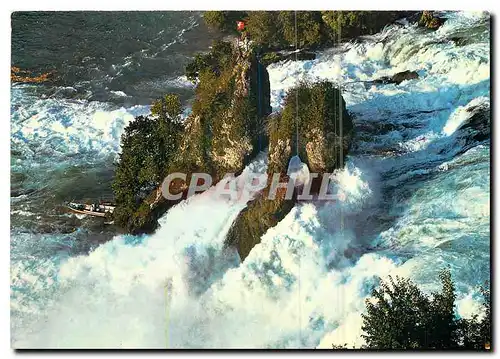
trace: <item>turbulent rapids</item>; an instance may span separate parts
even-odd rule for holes
[[[331,348],[333,344],[361,345],[361,316],[372,287],[389,274],[410,277],[426,291],[438,289],[438,271],[449,265],[458,290],[458,315],[469,317],[478,311],[479,285],[490,278],[490,28],[488,13],[452,13],[438,31],[427,31],[410,24],[389,25],[381,32],[319,53],[315,60],[278,62],[269,66],[272,111],[281,109],[286,91],[302,80],[314,81],[327,80],[340,84],[349,111],[353,114],[356,135],[344,169],[334,172],[331,190],[340,200],[332,202],[299,202],[277,226],[269,229],[241,264],[237,252],[224,247],[224,237],[246,203],[212,197],[216,187],[179,203],[160,219],[160,227],[153,235],[116,235],[112,240],[75,254],[63,248],[91,235],[83,229],[66,234],[54,234],[36,227],[37,235],[22,228],[27,218],[31,223],[47,219],[47,215],[36,211],[39,203],[55,203],[58,198],[48,196],[81,181],[71,168],[85,164],[86,174],[98,182],[107,176],[106,170],[119,150],[119,138],[126,124],[149,109],[141,106],[113,109],[104,103],[34,97],[28,84],[13,87],[11,129],[13,156],[12,168],[23,174],[12,200],[11,287],[12,343],[15,348]],[[239,190],[244,191],[245,175],[267,171],[264,151],[234,180]],[[398,83],[377,84],[369,82],[407,70],[417,72],[419,77]],[[54,181],[67,172],[66,181]]]

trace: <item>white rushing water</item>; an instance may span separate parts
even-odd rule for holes
[[[490,52],[488,14],[447,13],[448,20],[437,32],[425,31],[414,26],[392,26],[364,40],[320,53],[318,59],[269,65],[273,110],[279,110],[286,91],[300,80],[339,82],[349,110],[355,115],[356,137],[345,167],[334,174],[334,190],[341,200],[327,203],[299,203],[276,227],[269,229],[242,264],[235,253],[222,247],[229,226],[246,203],[212,199],[214,189],[175,206],[160,220],[161,226],[153,236],[117,236],[85,256],[40,258],[35,255],[15,255],[35,240],[48,240],[43,236],[14,236],[12,240],[12,343],[15,348],[44,347],[57,348],[331,348],[331,344],[361,345],[361,314],[365,309],[365,300],[380,276],[395,275],[410,277],[426,291],[439,288],[438,271],[449,265],[458,290],[458,315],[469,316],[478,310],[478,286],[489,278],[490,244],[490,153],[489,140],[478,145],[465,141],[459,129],[479,107],[489,108]],[[69,151],[78,151],[104,138],[110,149],[118,147],[116,128],[125,126],[128,116],[119,121],[95,121],[95,115],[70,120],[67,130],[35,118],[13,130],[32,142],[57,131],[67,138]],[[407,70],[418,71],[420,77],[395,85],[372,85],[364,82]],[[264,152],[243,172],[238,181],[243,181],[249,172],[266,172]],[[467,41],[459,45],[449,39],[459,36]],[[85,129],[78,142],[71,139]],[[64,116],[63,110],[51,116]]]

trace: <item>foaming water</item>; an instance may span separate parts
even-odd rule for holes
[[[361,345],[361,316],[372,287],[388,275],[408,276],[428,291],[439,288],[437,272],[449,265],[458,290],[457,314],[467,317],[479,309],[477,286],[489,279],[490,241],[490,157],[489,137],[473,137],[470,127],[480,110],[489,111],[489,27],[487,14],[447,13],[448,21],[436,32],[425,31],[411,25],[391,26],[359,43],[350,43],[323,53],[315,60],[274,64],[269,67],[273,110],[280,110],[285,92],[300,79],[315,81],[325,79],[340,83],[349,110],[355,117],[356,136],[345,167],[332,175],[332,192],[338,194],[336,202],[320,203],[300,202],[279,224],[268,230],[242,264],[235,252],[223,247],[224,236],[245,203],[213,200],[208,192],[185,201],[170,210],[161,220],[161,228],[151,236],[118,236],[85,255],[74,257],[24,258],[13,262],[13,347],[106,347],[163,348],[167,347],[282,348],[331,348],[332,343]],[[418,70],[420,77],[395,85],[371,85],[364,82],[405,70]],[[266,167],[263,153],[241,174],[242,179],[251,171],[264,172]],[[451,38],[462,37],[460,44]]]
[[[173,307],[196,303],[196,298],[208,288],[228,268],[236,266],[240,260],[235,250],[222,250],[225,235],[239,211],[245,206],[245,202],[221,199],[215,192],[219,188],[215,187],[200,195],[192,197],[171,209],[160,221],[161,228],[152,236],[119,236],[97,248],[88,255],[69,258],[61,264],[55,277],[43,275],[54,271],[54,263],[35,263],[37,269],[42,265],[47,269],[27,275],[24,267],[26,262],[14,263],[12,274],[15,286],[25,287],[36,282],[34,289],[49,287],[57,289],[41,294],[45,297],[35,300],[48,302],[43,311],[33,313],[34,307],[22,293],[15,293],[13,300],[21,305],[15,308],[20,320],[32,321],[31,334],[14,342],[15,347],[109,347],[165,347],[166,316],[166,298],[172,298]],[[250,173],[263,173],[267,167],[266,153],[262,153],[235,181],[239,191],[247,191],[245,178]],[[190,220],[186,222],[187,212]],[[187,317],[194,314],[186,312]],[[173,308],[172,315],[177,313]],[[255,189],[249,195],[255,194]]]
[[[13,146],[14,151],[23,155],[29,160],[36,156],[36,163],[70,157],[74,155],[95,155],[100,156],[118,152],[120,148],[120,137],[124,129],[136,115],[149,113],[148,106],[135,106],[127,109],[114,106],[110,104],[83,100],[51,99],[39,99],[33,94],[29,94],[30,86],[14,86],[12,90],[12,99],[11,103],[12,113],[11,129]],[[23,160],[16,160],[16,163],[24,164]]]
[[[35,232],[44,232],[53,227],[66,227],[66,232],[77,223],[61,223],[66,221],[64,215],[57,209],[64,201],[103,198],[111,198],[111,184],[114,168],[114,162],[120,149],[120,138],[126,126],[138,115],[149,113],[149,106],[136,106],[128,108],[118,107],[112,104],[93,101],[52,98],[41,99],[35,94],[36,86],[13,86],[11,95],[11,211],[14,234],[18,227],[35,228]]]

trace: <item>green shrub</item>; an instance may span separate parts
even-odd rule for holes
[[[328,173],[343,166],[343,159],[347,153],[352,136],[353,128],[352,119],[346,109],[345,103],[340,92],[332,83],[326,82],[313,84],[303,83],[288,92],[282,113],[269,116],[267,123],[267,131],[269,140],[268,161],[268,184],[262,195],[252,202],[240,213],[229,231],[225,241],[226,245],[233,245],[237,247],[241,260],[244,260],[254,246],[259,243],[262,236],[269,228],[273,227],[289,213],[296,203],[296,196],[286,201],[285,196],[286,190],[279,191],[274,201],[268,198],[272,178],[274,173],[280,173],[281,182],[287,182],[286,174],[291,157],[296,154],[297,148],[296,136],[298,123],[298,153],[303,162],[307,164],[311,172],[320,173]],[[312,189],[320,188],[313,182]]]
[[[139,116],[126,127],[121,139],[121,154],[116,168],[113,189],[117,206],[114,217],[116,223],[120,226],[127,228],[133,227],[129,221],[137,210],[146,196],[162,182],[166,174],[167,167],[175,155],[183,128],[179,118],[182,110],[179,98],[175,95],[170,94],[152,104],[152,116]]]
[[[206,54],[196,54],[194,59],[186,67],[186,76],[189,80],[194,82],[199,76],[201,71],[213,72],[219,75],[222,69],[230,65],[233,58],[233,50],[231,45],[229,42],[219,41],[214,41],[210,52]]]
[[[245,18],[246,16],[246,12],[240,11],[205,11],[203,17],[205,22],[210,28],[225,32],[233,33],[237,33],[237,29],[236,22]]]
[[[294,46],[297,44],[297,48],[308,48],[315,47],[323,43],[325,39],[323,36],[323,22],[321,16],[321,12],[317,11],[280,11],[278,17],[278,21],[284,42],[290,46]]]
[[[362,314],[363,320],[363,336],[369,349],[450,349],[465,348],[484,349],[485,344],[491,342],[490,313],[489,308],[490,304],[489,290],[483,290],[485,313],[485,318],[480,323],[476,317],[469,320],[458,319],[454,312],[456,294],[450,271],[445,269],[439,275],[443,287],[440,292],[433,293],[429,296],[423,293],[411,280],[397,277],[395,281],[390,276],[388,282],[382,281],[378,289],[373,289],[372,294],[373,299],[366,301],[367,314]]]
[[[330,31],[330,37],[335,43],[340,39],[341,41],[354,38],[358,36],[373,34],[379,32],[387,25],[400,18],[410,15],[411,12],[395,11],[322,11],[322,19]]]
[[[283,40],[278,22],[278,12],[274,11],[250,11],[248,15],[246,23],[246,31],[249,37],[254,43],[263,48],[273,47],[283,45]]]

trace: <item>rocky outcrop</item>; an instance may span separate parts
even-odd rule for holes
[[[419,77],[418,73],[415,71],[410,71],[406,71],[400,72],[388,77],[383,77],[379,79],[373,81],[373,83],[378,84],[395,84],[399,85],[402,82],[408,80],[414,79],[418,79]]]
[[[490,103],[487,101],[479,102],[481,101],[473,101],[464,108],[462,116],[467,117],[452,135],[456,143],[456,147],[460,148],[459,153],[463,153],[483,142],[489,142],[491,137],[491,114]]]
[[[211,174],[214,183],[227,173],[239,173],[258,152],[267,146],[267,139],[264,129],[264,120],[271,111],[270,102],[270,89],[269,76],[264,66],[257,61],[256,55],[252,49],[246,50],[238,47],[230,64],[217,77],[212,73],[205,73],[200,76],[200,82],[196,90],[196,97],[193,107],[193,113],[186,121],[186,128],[180,148],[180,156],[171,164],[169,172],[205,172]]]
[[[170,183],[170,194],[182,194],[178,200],[167,200],[161,193],[161,185],[146,198],[134,215],[129,231],[133,233],[150,232],[157,228],[157,220],[172,206],[186,197],[192,173],[209,173],[212,177],[212,183],[216,183],[227,173],[239,173],[259,151],[267,147],[267,138],[264,128],[264,119],[271,113],[269,76],[264,66],[258,62],[254,50],[224,45],[217,48],[224,49],[225,53],[213,51],[208,68],[199,68],[198,84],[191,114],[186,120],[178,150],[171,163],[166,164],[166,174],[177,172],[186,174],[186,180],[176,179]]]
[[[434,11],[423,11],[419,21],[418,24],[423,27],[428,28],[426,29],[436,30],[444,23],[445,19],[438,17]]]
[[[319,174],[319,178],[313,180],[311,187],[311,194],[318,194],[323,173],[330,173],[335,169],[343,166],[345,157],[348,152],[353,134],[353,123],[340,92],[332,83],[324,82],[312,85],[304,84],[290,91],[287,95],[283,112],[270,117],[268,121],[269,150],[268,157],[268,184],[261,194],[242,211],[233,224],[226,238],[226,245],[233,245],[237,247],[241,260],[244,260],[254,246],[259,243],[262,235],[270,228],[274,226],[289,213],[297,201],[297,197],[302,191],[297,187],[290,199],[285,199],[286,189],[278,189],[275,199],[269,199],[273,174],[280,173],[280,182],[288,182],[288,176],[287,170],[290,161],[297,152],[302,161],[309,168],[310,172]],[[298,132],[298,142],[296,137]]]
[[[54,80],[55,70],[47,73],[36,73],[32,71],[24,70],[17,67],[11,67],[11,82],[22,83],[41,83]]]
[[[266,52],[261,58],[261,63],[265,66],[269,66],[270,64],[282,61],[289,61],[287,60],[297,61],[312,60],[316,59],[316,53],[303,50],[297,51],[282,51]]]

